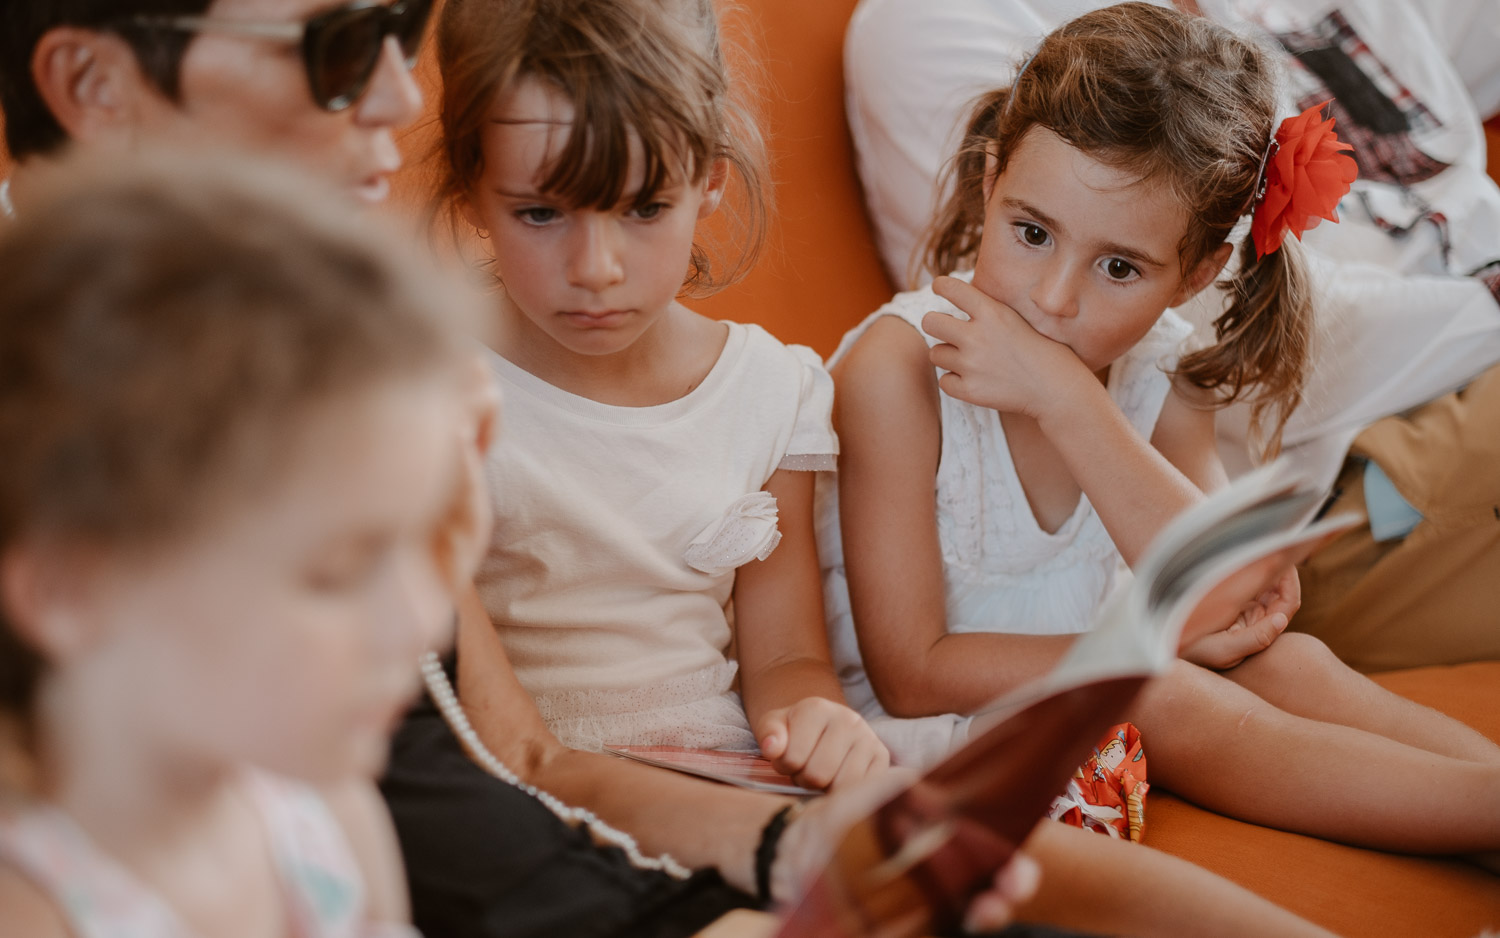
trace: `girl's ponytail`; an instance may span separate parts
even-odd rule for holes
[[[1277,454],[1285,422],[1301,400],[1314,329],[1314,313],[1310,283],[1300,245],[1289,239],[1280,249],[1263,256],[1257,254],[1250,237],[1242,246],[1240,271],[1223,287],[1230,296],[1228,309],[1214,322],[1216,341],[1212,346],[1184,355],[1175,373],[1196,387],[1216,392],[1220,406],[1248,397],[1251,403],[1251,438],[1262,441],[1262,454],[1269,457]]]

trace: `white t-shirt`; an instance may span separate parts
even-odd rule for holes
[[[1281,41],[1302,48],[1332,47],[1342,75],[1376,88],[1409,128],[1400,134],[1364,138],[1367,163],[1378,168],[1340,204],[1341,224],[1324,224],[1306,234],[1319,298],[1319,334],[1304,400],[1285,431],[1284,446],[1316,476],[1331,481],[1354,434],[1377,418],[1399,412],[1462,384],[1500,358],[1500,308],[1491,290],[1500,291],[1500,190],[1485,172],[1485,142],[1476,100],[1490,113],[1500,108],[1500,58],[1493,53],[1500,30],[1500,0],[1449,0],[1425,6],[1400,0],[1200,0],[1202,12],[1226,26],[1258,37],[1286,68],[1281,109],[1286,116],[1328,96],[1326,81],[1283,51]],[[845,48],[848,114],[865,191],[886,265],[899,283],[907,282],[908,263],[937,207],[936,177],[955,148],[968,103],[980,92],[1010,83],[1020,59],[1057,25],[1104,4],[1097,0],[862,0],[849,25]],[[1247,407],[1233,406],[1220,415],[1221,451],[1232,473],[1248,467]],[[1217,291],[1205,291],[1181,313],[1202,330],[1222,309]],[[1496,274],[1493,288],[1472,275],[1483,268]],[[1385,162],[1398,171],[1382,180],[1378,165]],[[1347,138],[1354,121],[1346,116],[1338,126]]]
[[[731,599],[736,567],[772,550],[779,537],[774,499],[761,490],[778,468],[807,471],[833,468],[838,446],[831,426],[832,382],[814,351],[782,344],[758,326],[732,324],[719,359],[699,386],[678,400],[652,407],[623,407],[600,403],[554,387],[496,355],[491,360],[506,399],[503,437],[489,459],[488,472],[496,509],[495,538],[476,578],[479,594],[505,644],[517,676],[536,701],[550,728],[568,745],[585,749],[618,742],[751,749],[756,745],[736,694]]]

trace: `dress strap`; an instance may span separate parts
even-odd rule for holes
[[[0,862],[14,867],[51,897],[78,938],[192,938],[178,916],[163,900],[97,847],[66,813],[47,805],[28,807],[14,814],[0,813]]]
[[[262,818],[297,935],[301,938],[362,938],[366,898],[363,879],[344,832],[322,798],[312,789],[262,772],[249,774],[247,789]]]

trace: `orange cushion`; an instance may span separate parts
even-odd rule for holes
[[[1485,127],[1487,142],[1488,172],[1490,176],[1500,182],[1500,114],[1488,121]]]

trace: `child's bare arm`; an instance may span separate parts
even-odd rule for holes
[[[841,787],[888,766],[890,756],[863,718],[846,706],[839,682],[833,671],[825,626],[821,582],[813,524],[813,473],[778,470],[765,487],[777,500],[781,542],[766,560],[749,563],[738,569],[734,591],[736,641],[742,694],[750,724],[767,758],[807,787]]]
[[[941,444],[938,389],[924,340],[907,323],[889,316],[874,323],[834,371],[836,385],[835,422],[841,441],[839,488],[845,564],[861,651],[871,683],[887,712],[900,717],[971,711],[1051,667],[1071,643],[1071,637],[977,633],[951,634],[946,629],[943,566],[936,524],[934,484]]]
[[[597,753],[567,749],[547,728],[530,696],[516,679],[501,642],[472,588],[461,600],[458,643],[459,671],[458,690],[466,713],[486,747],[527,782],[545,790],[569,804],[589,808],[608,823],[634,836],[647,854],[668,853],[689,868],[716,867],[728,882],[744,891],[755,892],[754,847],[766,822],[787,802],[783,798],[745,791]]]

